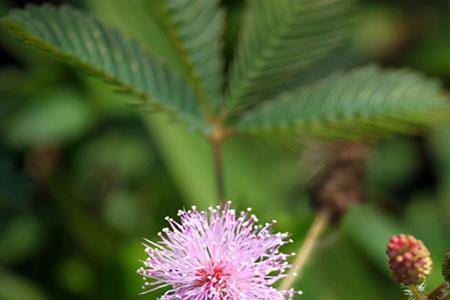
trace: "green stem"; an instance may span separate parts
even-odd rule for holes
[[[427,300],[427,297],[424,295],[422,293],[418,288],[417,286],[411,285],[409,288],[413,295],[416,300]]]
[[[319,211],[316,216],[313,223],[310,228],[308,233],[298,252],[289,272],[280,285],[280,290],[286,290],[290,289],[295,282],[298,277],[297,275],[301,272],[306,263],[310,257],[321,235],[326,228],[329,222],[329,216],[328,212],[324,211]]]
[[[225,194],[225,190],[223,174],[222,157],[222,141],[220,140],[213,140],[212,143],[214,155],[214,164],[216,181],[217,193],[219,203],[220,203],[224,202]]]

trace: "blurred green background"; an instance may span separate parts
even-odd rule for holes
[[[154,238],[163,224],[164,215],[174,215],[179,208],[195,204],[204,207],[214,202],[215,195],[211,151],[207,143],[163,116],[141,112],[132,105],[125,105],[122,97],[97,80],[85,76],[20,43],[4,30],[0,31],[0,300],[95,299],[154,299],[158,293],[140,296],[142,280],[135,272],[144,256],[140,242],[143,237]],[[450,124],[419,137],[394,137],[376,144],[367,163],[366,187],[368,203],[351,209],[339,226],[329,231],[297,284],[305,294],[303,299],[345,300],[402,299],[400,288],[389,279],[384,251],[388,236],[402,232],[414,234],[428,245],[436,265],[428,285],[433,288],[441,282],[440,267],[445,252],[450,249]],[[375,60],[384,66],[409,67],[439,78],[450,87],[450,4],[446,0],[361,1],[360,22],[347,51],[337,52],[334,58],[340,69]],[[313,218],[305,186],[307,170],[301,144],[296,141],[289,145],[245,137],[232,139],[225,144],[224,157],[227,196],[240,208],[252,206],[262,221],[278,219],[277,230],[290,231],[298,246]],[[135,37],[156,56],[179,68],[180,63],[168,42],[147,11],[149,0],[17,1],[0,0],[0,15],[5,15],[9,9],[31,3],[69,4],[90,12],[106,22]],[[244,1],[221,1],[228,8],[225,53],[228,58],[233,57]]]

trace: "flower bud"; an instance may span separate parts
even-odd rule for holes
[[[432,262],[429,251],[425,246],[422,241],[416,239],[411,235],[401,235],[393,236],[389,241],[386,253],[389,258],[389,265],[391,273],[394,279],[401,284],[406,285],[418,285],[424,282],[430,273],[432,268]]]
[[[450,283],[450,252],[448,252],[446,256],[446,258],[443,265],[443,270],[442,268],[443,275],[447,283]]]

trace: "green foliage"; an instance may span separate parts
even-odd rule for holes
[[[222,41],[222,33],[224,29],[224,11],[219,8],[219,0],[213,0],[209,1],[199,0],[165,0],[163,1],[154,1],[153,6],[150,7],[151,13],[164,29],[185,65],[188,78],[196,90],[198,97],[207,103],[201,103],[208,108],[216,108],[222,98],[223,80]],[[159,2],[160,6],[156,6]]]
[[[5,138],[11,145],[18,146],[43,146],[55,144],[65,141],[73,140],[84,133],[88,129],[92,122],[92,116],[86,102],[84,102],[80,95],[73,91],[63,89],[60,91],[53,91],[50,93],[43,93],[32,103],[24,107],[19,113],[10,115],[5,117],[8,122],[6,124]]]
[[[366,166],[369,171],[366,173],[367,181],[371,182],[371,186],[376,187],[381,192],[407,185],[413,182],[415,174],[420,167],[421,160],[419,152],[414,142],[408,139],[402,138],[396,138],[385,141],[372,151],[370,157],[366,162]]]
[[[5,26],[13,31],[28,43],[62,60],[78,66],[91,74],[100,76],[106,81],[115,84],[122,91],[134,94],[147,100],[144,104],[159,109],[166,109],[193,126],[199,126],[203,121],[202,115],[198,109],[193,91],[180,75],[175,74],[164,64],[154,59],[133,40],[125,37],[117,31],[103,25],[96,19],[67,6],[63,6],[57,9],[49,5],[38,6],[28,5],[26,9],[13,11],[1,21]]]
[[[102,174],[112,174],[121,182],[128,180],[133,181],[134,178],[138,178],[147,174],[155,159],[152,154],[151,149],[145,139],[131,130],[125,128],[121,131],[102,132],[88,141],[87,145],[80,147],[79,151],[75,157],[77,168],[76,172],[79,176],[77,184],[98,184],[96,177],[97,173]],[[113,152],[107,151],[114,148]]]
[[[32,283],[28,280],[10,273],[8,271],[0,269],[0,298],[6,300],[19,300],[23,299],[34,300],[44,300],[51,299],[45,293]]]
[[[25,206],[30,197],[30,183],[28,177],[21,173],[17,171],[14,165],[13,157],[4,153],[0,152],[0,174],[3,174],[0,178],[0,209],[5,209],[21,207]]]
[[[22,261],[34,255],[45,242],[45,238],[44,231],[41,224],[39,222],[33,215],[21,215],[11,220],[1,229],[0,246],[2,250],[0,254],[0,263],[11,264]]]
[[[94,278],[94,274],[90,268],[82,258],[74,256],[76,257],[69,257],[59,263],[56,269],[57,275],[61,285],[62,286],[73,293],[82,297],[87,295],[91,291],[96,287],[93,286]]]
[[[226,124],[236,128],[238,132],[283,131],[280,129],[301,129],[300,133],[336,138],[353,138],[368,135],[373,137],[392,132],[415,132],[420,127],[439,121],[448,115],[448,110],[440,91],[440,84],[409,71],[384,71],[372,66],[345,73],[335,73],[320,81],[305,85],[312,78],[343,64],[332,61],[331,52],[341,46],[348,37],[356,8],[351,0],[314,1],[272,0],[250,1],[243,18],[242,39],[231,67],[228,92],[223,95],[223,64],[221,52],[224,17],[218,1],[181,1],[166,0],[149,3],[146,8],[166,33],[167,41],[178,55],[184,71],[184,77],[169,66],[154,59],[133,40],[122,36],[118,31],[102,25],[98,20],[66,6],[57,9],[47,5],[39,7],[30,5],[23,11],[15,10],[1,22],[28,43],[62,60],[79,66],[89,72],[117,85],[121,90],[142,97],[149,108],[166,110],[192,127],[207,135],[214,128],[206,122],[222,122],[224,114],[230,113],[234,118]]]
[[[263,100],[277,92],[282,91],[284,85],[315,62],[325,57],[348,37],[352,20],[353,2],[346,0],[281,0],[277,1],[267,0],[249,1],[242,28],[241,42],[237,50],[237,57],[233,64],[230,76],[229,99],[231,107],[243,107]]]
[[[385,71],[373,66],[369,66],[344,73],[340,72],[333,74],[322,80],[283,94],[273,101],[269,101],[246,113],[237,122],[237,128],[244,132],[270,131],[286,129],[299,130],[303,133],[337,137],[351,137],[360,136],[368,133],[375,136],[382,135],[391,131],[406,132],[414,131],[417,127],[441,120],[449,115],[449,107],[444,98],[440,93],[441,88],[438,82],[423,77],[423,76],[407,70]]]

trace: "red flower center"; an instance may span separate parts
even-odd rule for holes
[[[213,266],[211,267],[198,270],[196,274],[199,278],[196,283],[196,285],[201,286],[205,285],[206,284],[210,287],[214,288],[215,289],[222,289],[226,288],[227,284],[226,285],[226,280],[223,280],[230,274],[227,274],[222,266]]]

